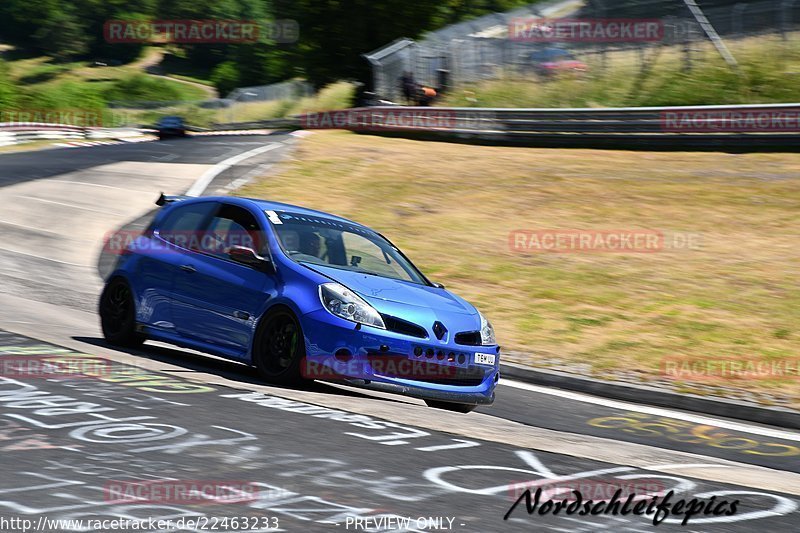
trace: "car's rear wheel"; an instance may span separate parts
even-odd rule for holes
[[[133,294],[127,281],[117,278],[107,284],[100,298],[99,312],[102,330],[105,340],[113,345],[133,347],[141,345],[145,340],[145,336],[136,331],[135,306]]]
[[[273,383],[287,385],[296,384],[302,381],[300,366],[305,355],[305,342],[299,322],[295,316],[289,309],[282,307],[269,312],[262,320],[257,332],[253,350],[253,360],[261,376],[266,380]]]
[[[466,404],[451,402],[432,400],[425,400],[425,402],[429,407],[447,410],[462,413],[468,413],[474,410],[478,406],[471,404]]]

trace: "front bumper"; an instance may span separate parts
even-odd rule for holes
[[[495,396],[493,386],[491,394],[487,395],[485,393],[460,391],[455,392],[436,389],[430,389],[422,387],[389,382],[375,381],[360,379],[342,379],[345,384],[378,391],[401,394],[423,399],[443,401],[463,404],[480,405],[490,405],[494,402]]]
[[[182,136],[186,134],[185,130],[176,128],[165,128],[163,129],[158,129],[157,131],[158,135],[163,136]]]
[[[469,346],[427,338],[419,338],[368,326],[358,325],[334,316],[323,309],[302,316],[301,321],[306,343],[306,358],[301,364],[301,372],[305,378],[343,382],[350,385],[426,399],[478,405],[491,404],[494,400],[494,392],[499,376],[499,346]],[[475,353],[495,354],[494,365],[475,364]]]

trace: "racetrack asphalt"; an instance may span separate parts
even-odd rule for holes
[[[652,516],[527,515],[523,504],[502,520],[520,490],[544,479],[571,487],[581,478],[597,486],[644,479],[682,497],[741,501],[734,516],[694,516],[686,526],[664,521],[658,531],[790,531],[800,529],[800,434],[779,428],[621,402],[501,380],[495,404],[465,416],[428,408],[416,400],[316,382],[295,390],[263,385],[249,367],[156,343],[126,353],[103,343],[94,313],[102,275],[110,266],[100,253],[104,232],[144,224],[159,192],[181,193],[218,163],[269,143],[281,143],[281,149],[263,153],[217,175],[207,190],[209,194],[266,169],[290,151],[293,138],[278,134],[265,136],[209,136],[158,142],[51,150],[0,155],[0,330],[0,361],[23,357],[93,358],[105,370],[96,376],[29,376],[0,373],[0,531],[3,518],[155,518],[205,517],[218,520],[216,531],[249,531],[254,519],[275,517],[282,531],[548,531],[653,531]],[[245,485],[249,492],[236,504],[219,497],[189,502],[164,498],[134,503],[109,493],[128,483],[189,483],[200,480],[230,488]],[[183,531],[212,530],[206,522],[179,529]],[[403,518],[411,519],[406,529],[396,527]],[[247,518],[236,525],[222,517]]]

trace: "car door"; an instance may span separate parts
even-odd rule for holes
[[[137,306],[138,320],[151,327],[170,332],[175,332],[174,321],[171,310],[171,303],[176,275],[181,272],[180,267],[185,264],[188,245],[192,235],[198,234],[216,209],[216,203],[212,201],[173,206],[162,220],[156,222],[152,229],[152,235],[140,238],[141,245],[135,247],[138,258],[139,301]]]
[[[245,246],[253,249],[258,253],[263,253],[266,248],[266,235],[254,214],[243,207],[227,203],[220,203],[216,212],[212,217],[200,242],[203,247],[192,254],[186,268],[176,278],[172,310],[179,333],[184,336],[216,347],[231,355],[244,357],[248,350],[258,315],[266,300],[274,293],[275,279],[272,275],[234,261],[228,257],[227,252],[231,246]]]

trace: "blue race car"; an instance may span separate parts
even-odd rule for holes
[[[492,404],[498,378],[498,347],[491,324],[469,303],[427,279],[398,248],[374,230],[341,217],[282,203],[232,197],[161,197],[156,203],[162,207],[147,230],[122,242],[118,264],[105,285],[98,308],[105,340],[114,345],[135,346],[150,338],[254,365],[268,382],[291,385],[308,378],[331,381],[423,398],[429,406],[467,413],[480,404]]]
[[[167,116],[162,118],[156,123],[155,127],[159,140],[163,140],[170,137],[187,137],[187,129],[183,118],[178,116]]]

